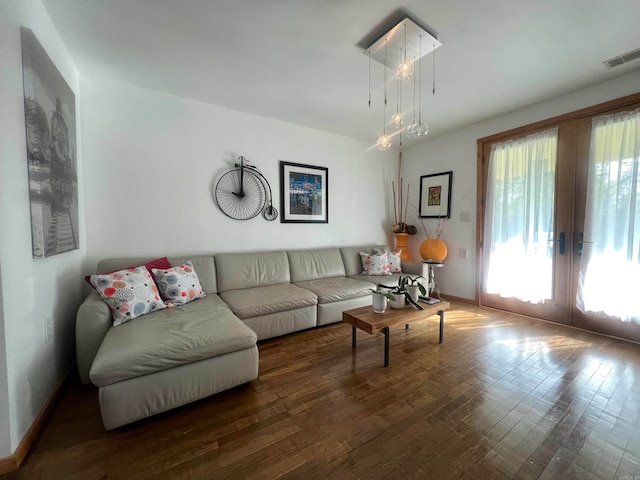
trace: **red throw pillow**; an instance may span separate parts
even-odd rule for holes
[[[143,265],[147,268],[155,283],[155,277],[153,273],[152,269],[168,269],[173,268],[166,256],[164,257],[152,260]],[[133,267],[118,268],[118,269],[106,272],[98,272],[104,275],[112,273],[116,271],[125,269],[130,268],[134,268],[138,266],[131,266]],[[86,282],[93,288],[95,288],[90,281],[91,274],[84,277]]]

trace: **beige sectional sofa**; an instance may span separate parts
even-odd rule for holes
[[[97,292],[92,291],[79,308],[76,321],[76,346],[78,370],[82,381],[98,386],[101,412],[105,429],[112,429],[185,404],[253,380],[258,377],[258,352],[257,341],[340,321],[343,310],[371,304],[370,290],[376,283],[395,284],[398,276],[362,276],[359,252],[373,253],[374,248],[388,250],[387,245],[374,246],[206,255],[169,258],[173,266],[191,260],[206,296],[187,304],[157,311],[113,327],[110,311]],[[101,260],[96,270],[103,272],[144,264],[148,259]],[[426,276],[426,266],[419,262],[404,262],[403,273]]]

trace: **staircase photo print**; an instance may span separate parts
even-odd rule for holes
[[[32,231],[33,258],[43,258],[79,248],[78,226],[78,202],[75,101],[74,94],[31,30],[23,27],[21,31],[28,172]]]

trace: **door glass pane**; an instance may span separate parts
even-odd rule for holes
[[[640,181],[638,171],[640,156],[640,109],[599,117],[593,120],[592,130],[583,251],[580,264],[577,305],[580,310],[618,319],[640,323],[640,303],[637,298],[640,279]]]
[[[484,245],[484,292],[514,298],[533,303],[540,303],[552,297],[553,287],[553,242],[556,162],[558,129],[555,128],[520,139],[492,145],[488,172]]]

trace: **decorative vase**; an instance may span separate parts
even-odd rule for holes
[[[405,304],[405,294],[403,293],[392,293],[392,294],[395,298],[395,300],[390,300],[389,302],[389,306],[394,309],[400,309],[404,308]]]
[[[416,302],[418,302],[420,293],[419,288],[417,285],[407,285],[406,284],[405,289],[406,290],[408,295]]]
[[[402,250],[401,257],[401,261],[409,262],[413,260],[411,253],[409,252],[408,241],[409,233],[393,233],[396,241],[396,250]]]
[[[387,303],[387,298],[384,294],[374,293],[372,295],[372,305],[374,313],[384,313],[386,309]]]
[[[447,246],[442,240],[438,239],[425,239],[420,246],[420,254],[423,260],[429,260],[437,262],[443,262],[447,255]]]

